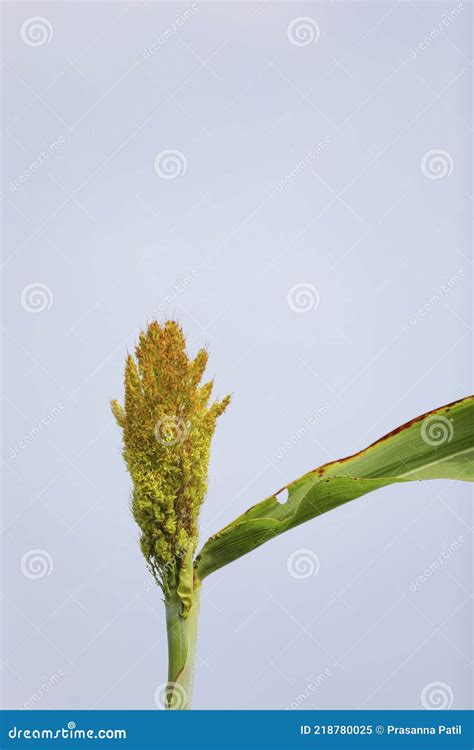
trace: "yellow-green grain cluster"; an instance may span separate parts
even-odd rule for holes
[[[123,455],[133,482],[132,508],[134,517],[141,529],[141,548],[152,572],[166,594],[176,585],[182,561],[196,548],[198,532],[198,514],[206,492],[210,447],[218,416],[223,413],[229,402],[229,397],[209,404],[213,382],[201,383],[208,357],[206,350],[200,350],[193,361],[187,357],[183,332],[177,323],[170,321],[161,326],[153,321],[141,335],[134,354],[127,357],[125,371],[125,404],[123,408],[117,401],[112,401],[112,410],[119,425],[123,430],[124,449]]]

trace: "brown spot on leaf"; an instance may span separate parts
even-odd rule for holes
[[[474,394],[465,398],[457,400],[446,405],[432,410],[413,419],[394,429],[365,448],[355,453],[345,457],[325,464],[312,471],[320,476],[324,474],[331,466],[343,464],[348,461],[364,454],[377,445],[382,443],[392,437],[414,425],[424,420],[430,416],[438,413],[443,410],[449,411],[458,404],[474,399]]]

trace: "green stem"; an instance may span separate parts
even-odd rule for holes
[[[168,682],[166,694],[166,708],[170,710],[187,710],[191,708],[191,704],[194,676],[194,667],[199,611],[199,587],[193,591],[191,607],[184,618],[183,613],[183,604],[177,595],[165,601],[168,644]]]

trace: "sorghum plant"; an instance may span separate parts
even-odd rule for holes
[[[133,482],[132,512],[141,532],[141,548],[149,569],[163,593],[166,612],[169,661],[165,705],[171,709],[189,709],[191,701],[201,582],[210,574],[287,530],[367,493],[391,484],[417,480],[442,478],[474,481],[474,396],[468,397],[423,415],[400,427],[357,454],[316,468],[282,488],[289,493],[283,505],[276,499],[281,490],[254,506],[207,541],[197,556],[199,510],[206,494],[210,447],[217,419],[226,409],[231,398],[211,402],[213,382],[201,383],[209,355],[201,349],[194,360],[187,356],[184,336],[178,323],[170,321],[161,326],[154,321],[140,337],[134,356],[127,356],[125,371],[125,404],[112,401],[112,410],[123,432],[124,458]]]

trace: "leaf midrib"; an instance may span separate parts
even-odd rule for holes
[[[458,457],[466,453],[474,452],[473,446],[463,450],[456,453],[449,454],[445,456],[434,461],[428,463],[424,463],[423,465],[404,473],[398,475],[400,478],[405,477],[411,474],[415,474],[416,472],[444,462]]]

